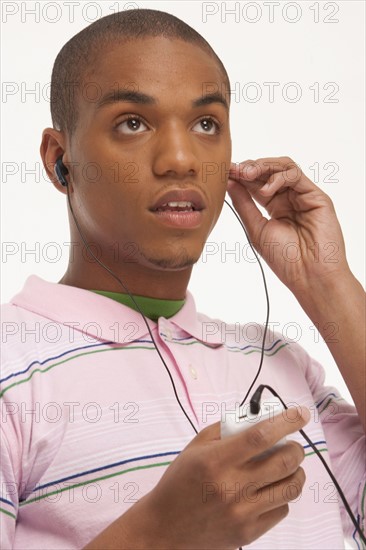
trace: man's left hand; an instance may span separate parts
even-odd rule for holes
[[[245,226],[252,243],[274,272],[293,293],[316,287],[319,282],[323,283],[349,273],[342,233],[331,199],[305,175],[297,164],[290,157],[268,157],[231,164],[227,189],[236,210]],[[266,209],[271,219],[264,217],[254,201]],[[255,167],[251,173],[249,166]]]

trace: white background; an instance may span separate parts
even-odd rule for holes
[[[59,194],[44,174],[39,153],[42,129],[51,125],[48,95],[52,66],[57,53],[68,39],[99,16],[132,7],[148,7],[170,12],[190,24],[208,40],[227,68],[235,94],[232,99],[231,120],[234,162],[270,156],[289,156],[333,199],[344,234],[349,264],[358,279],[364,281],[365,250],[364,131],[364,27],[365,5],[363,1],[314,2],[135,2],[98,2],[2,2],[3,89],[2,106],[2,265],[1,301],[6,302],[21,289],[30,273],[57,283],[67,268],[69,233],[65,195]],[[198,310],[231,323],[264,322],[266,311],[264,290],[259,268],[248,249],[243,231],[228,207],[224,205],[222,216],[208,240],[218,252],[207,256],[208,247],[194,269],[189,288],[194,294]],[[291,293],[265,266],[270,295],[271,309],[270,319],[278,331],[299,342],[325,366],[329,383],[338,386],[346,398],[350,396],[328,349]],[[278,83],[271,99],[269,82]],[[294,82],[301,97],[295,102],[295,87],[287,85]],[[236,248],[241,259],[225,252]],[[318,175],[313,171],[316,164],[320,167]],[[56,243],[58,250],[48,243]],[[31,168],[36,174],[26,173]]]
[[[364,281],[365,250],[364,131],[364,29],[365,5],[363,1],[314,2],[251,2],[205,3],[193,2],[130,2],[131,7],[149,7],[173,13],[198,30],[211,44],[226,66],[233,88],[239,94],[233,97],[231,117],[234,162],[270,156],[289,156],[299,164],[305,173],[331,196],[343,229],[349,263],[358,280]],[[66,41],[96,18],[128,7],[126,2],[75,2],[68,6],[62,2],[2,2],[2,39],[3,53],[1,230],[2,246],[2,274],[1,301],[6,302],[21,289],[27,276],[34,274],[57,283],[67,268],[69,232],[65,196],[57,192],[42,172],[39,148],[43,128],[51,125],[48,98],[50,77],[55,56]],[[266,310],[263,286],[258,265],[252,262],[243,231],[226,204],[220,220],[208,240],[217,251],[215,255],[205,255],[195,267],[189,288],[194,294],[198,310],[229,322],[264,322]],[[338,386],[345,397],[352,400],[326,345],[319,336],[291,293],[271,273],[265,265],[271,301],[271,320],[279,331],[296,340],[325,366],[328,383]],[[293,102],[295,87],[285,88],[293,81],[302,95],[298,102]],[[56,249],[48,248],[48,243],[56,243],[60,252],[57,261],[53,261]],[[237,247],[241,260],[224,252]],[[270,99],[268,82],[279,83]],[[312,168],[317,162],[320,169],[318,176]],[[327,163],[333,163],[336,169],[334,174]],[[254,102],[256,90],[263,94]],[[34,169],[36,174],[26,174],[27,169]],[[226,12],[237,7],[236,15]],[[319,97],[313,91],[318,85]],[[26,93],[33,89],[37,94]]]

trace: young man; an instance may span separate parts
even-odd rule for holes
[[[327,473],[298,430],[303,428],[330,464],[362,529],[364,525],[365,468],[364,463],[365,393],[363,290],[348,268],[342,234],[330,199],[285,157],[232,164],[229,119],[230,84],[225,69],[207,42],[189,26],[171,15],[151,10],[133,10],[104,17],[72,38],[57,56],[52,77],[52,114],[54,127],[44,130],[41,147],[42,160],[56,189],[68,196],[72,250],[67,271],[57,284],[30,276],[21,292],[1,308],[7,337],[2,360],[2,548],[171,549],[302,548],[342,548],[344,535],[361,542]],[[292,408],[241,433],[220,439],[220,420],[240,403],[258,371],[258,355],[240,332],[240,339],[223,323],[196,312],[194,301],[187,288],[192,270],[220,214],[226,190],[257,248],[282,282],[289,287],[313,322],[322,327],[330,320],[339,324],[339,342],[328,344],[357,407],[345,403],[334,388],[324,387],[324,369],[299,346],[269,332],[265,340],[266,366],[256,383],[271,385]],[[321,256],[314,261],[314,242],[338,242],[338,263],[326,264]],[[301,262],[287,263],[278,251],[287,242],[297,243],[302,253]],[[252,460],[286,436],[288,442],[263,458]],[[23,337],[20,329],[34,327],[41,338]],[[261,215],[252,198],[268,209],[269,221]],[[207,82],[228,93],[207,93]],[[90,257],[86,242],[108,269]],[[149,320],[146,325],[127,288]],[[207,165],[221,168],[203,177]],[[208,330],[215,323],[219,331]]]

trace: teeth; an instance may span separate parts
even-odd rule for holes
[[[180,202],[169,202],[162,205],[163,207],[167,206],[172,207],[180,207],[182,208],[187,207],[191,207],[193,206],[191,202],[182,201]]]

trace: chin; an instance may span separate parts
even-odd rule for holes
[[[172,255],[168,256],[152,257],[144,254],[145,259],[149,264],[162,269],[163,270],[168,270],[177,271],[186,269],[192,267],[199,259],[200,255],[196,256],[191,253],[190,255],[185,251]]]
[[[194,265],[198,260],[198,259],[191,257],[184,258],[160,258],[150,259],[150,262],[164,270],[172,270],[177,271],[186,269]]]

